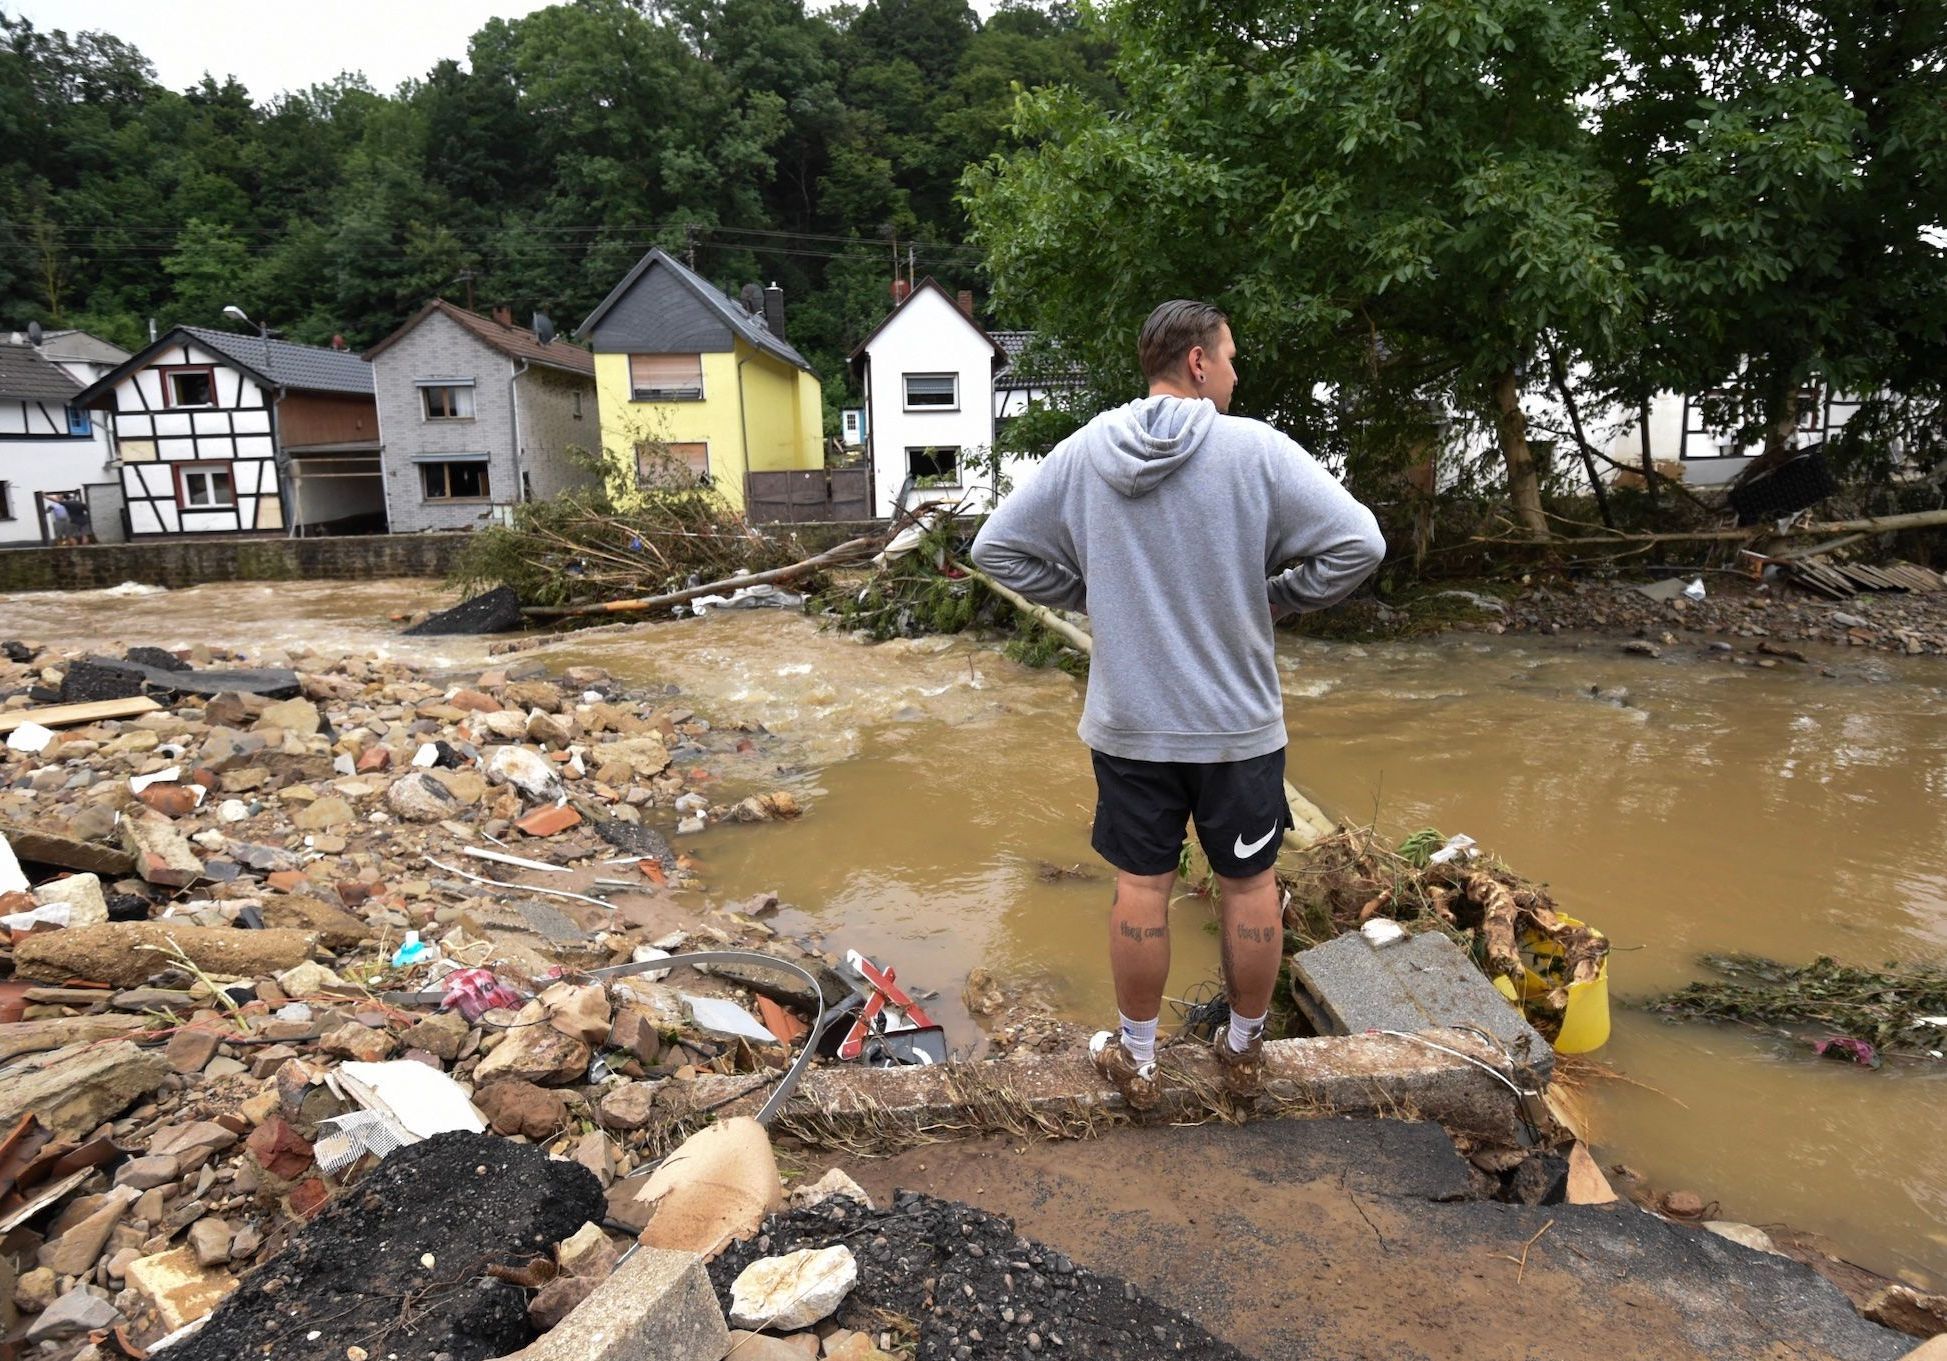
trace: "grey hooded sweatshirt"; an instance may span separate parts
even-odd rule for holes
[[[971,550],[982,571],[1036,603],[1089,613],[1095,647],[1078,735],[1094,750],[1123,759],[1201,763],[1243,761],[1275,751],[1287,743],[1269,607],[1302,612],[1327,607],[1346,597],[1380,563],[1385,547],[1374,517],[1294,441],[1262,422],[1219,414],[1211,401],[1154,395],[1102,414],[1059,445],[986,522]]]

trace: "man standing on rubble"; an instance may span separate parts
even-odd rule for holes
[[[1284,792],[1285,727],[1272,624],[1283,614],[1324,608],[1344,598],[1376,568],[1385,548],[1374,517],[1294,441],[1262,422],[1226,414],[1237,383],[1234,342],[1225,313],[1207,303],[1177,299],[1156,307],[1142,328],[1138,348],[1149,396],[1100,415],[1053,450],[1033,477],[1004,501],[979,533],[971,555],[983,572],[1038,604],[1088,612],[1095,644],[1079,734],[1092,750],[1098,793],[1092,846],[1118,870],[1109,937],[1120,1029],[1093,1037],[1093,1060],[1135,1109],[1152,1107],[1160,1095],[1154,1060],[1157,1022],[1169,965],[1168,904],[1189,819],[1221,886],[1221,945],[1231,1022],[1214,1044],[1228,1086],[1243,1095],[1258,1090],[1264,1020],[1282,956],[1281,905],[1273,867],[1290,815]]]

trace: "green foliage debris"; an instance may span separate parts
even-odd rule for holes
[[[1652,1003],[1653,1010],[1681,1017],[1733,1022],[1754,1026],[1805,1029],[1869,1041],[1884,1052],[1929,1057],[1947,1048],[1947,968],[1890,963],[1878,970],[1848,966],[1823,956],[1804,966],[1789,966],[1756,955],[1704,955],[1702,962],[1726,979],[1693,983]]]

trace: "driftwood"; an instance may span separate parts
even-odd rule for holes
[[[716,593],[789,580],[828,567],[860,559],[884,546],[879,538],[867,537],[852,540],[806,560],[768,571],[736,576],[657,596],[556,607],[526,607],[520,612],[527,618],[563,618],[604,613],[635,613],[664,608]]]
[[[963,569],[1000,597],[1085,654],[1092,656],[1092,636],[1043,606],[1035,604],[976,569],[962,564]],[[1287,780],[1284,784],[1285,795],[1295,826],[1285,836],[1303,849],[1336,832],[1336,824],[1316,805],[1304,796]]]
[[[128,718],[160,710],[163,706],[148,696],[135,696],[124,699],[93,701],[33,709],[13,710],[0,716],[0,735],[8,734],[30,721],[48,728],[78,725],[109,719]]]
[[[1877,517],[1806,524],[1778,529],[1761,525],[1714,530],[1583,536],[1555,538],[1538,542],[1549,547],[1578,547],[1607,544],[1636,545],[1671,542],[1734,541],[1850,533],[1873,534],[1890,533],[1908,529],[1947,525],[1947,510],[1934,510]],[[1491,536],[1476,536],[1470,541],[1486,543],[1529,543],[1538,541],[1508,539]]]

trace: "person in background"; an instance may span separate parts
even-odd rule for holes
[[[79,491],[67,494],[66,503],[73,541],[77,544],[93,544],[95,540],[92,532],[91,513],[88,508],[84,497]]]
[[[48,497],[44,504],[44,515],[48,542],[57,546],[69,543],[72,533],[72,527],[66,503],[59,494]]]

